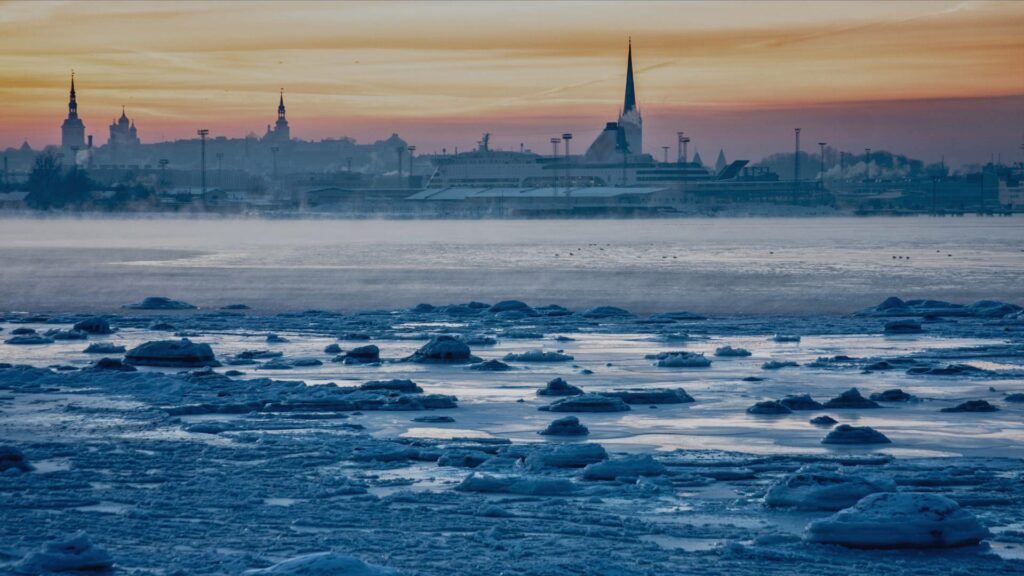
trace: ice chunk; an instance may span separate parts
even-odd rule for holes
[[[1004,318],[1011,317],[1023,310],[1020,306],[994,301],[982,300],[969,305],[964,305],[935,300],[924,300],[920,299],[904,301],[896,297],[890,297],[877,306],[860,310],[856,314],[861,316],[890,317],[906,316],[915,317],[961,317]]]
[[[846,424],[841,424],[833,429],[822,441],[823,444],[876,444],[891,443],[891,441],[883,434],[872,428],[867,426],[857,427]]]
[[[538,349],[520,353],[509,353],[502,359],[507,362],[511,361],[524,362],[559,362],[572,361],[574,358],[570,355],[558,352],[550,351],[545,351]]]
[[[939,411],[949,413],[968,412],[994,412],[999,410],[999,408],[984,400],[969,400],[957,405],[958,406],[944,408]]]
[[[896,492],[896,484],[889,478],[868,478],[846,473],[833,469],[816,468],[812,466],[803,468],[775,482],[768,490],[765,497],[765,503],[772,507],[788,507],[804,510],[815,510],[836,511],[852,506],[865,496],[879,492]]]
[[[14,566],[14,572],[20,574],[73,573],[102,573],[112,569],[114,562],[110,555],[104,550],[93,545],[83,531],[78,533],[68,539],[44,544],[40,550],[30,553]]]
[[[884,325],[884,332],[891,334],[900,334],[921,333],[923,330],[920,323],[914,320],[906,319],[901,319],[888,322]]]
[[[780,343],[786,343],[799,342],[801,341],[801,337],[797,335],[779,334],[774,334],[773,341]]]
[[[891,402],[906,402],[916,398],[900,389],[890,389],[879,393],[872,393],[869,398],[874,401]]]
[[[497,359],[491,359],[483,362],[470,365],[468,368],[472,370],[483,371],[506,371],[513,370],[513,367]]]
[[[761,367],[764,370],[777,370],[782,368],[791,367],[796,367],[800,365],[794,361],[786,361],[770,360],[763,363]]]
[[[598,394],[589,393],[569,397],[558,400],[547,406],[540,407],[539,410],[558,412],[612,412],[629,411],[630,407],[620,398]]]
[[[780,400],[779,403],[794,411],[822,409],[822,404],[816,401],[808,394],[803,394],[801,395],[788,395]]]
[[[685,352],[668,353],[658,359],[657,367],[682,368],[702,368],[711,366],[711,360],[707,359],[702,353]]]
[[[649,455],[645,454],[620,458],[613,460],[608,460],[588,465],[583,469],[581,476],[588,480],[613,480],[623,477],[634,478],[642,476],[656,476],[663,475],[667,472],[665,467]]]
[[[984,374],[988,371],[966,364],[950,364],[944,367],[928,367],[922,366],[908,368],[907,374],[918,375],[948,376],[965,375],[977,375]]]
[[[333,343],[328,345],[324,348],[324,353],[329,354],[340,354],[342,351],[341,347],[337,343]]]
[[[253,576],[399,576],[399,572],[391,569],[369,564],[353,556],[329,552],[322,552],[299,556],[283,561],[263,569],[249,570],[243,574]]]
[[[378,346],[371,344],[354,348],[343,354],[334,360],[343,362],[347,364],[363,364],[380,362],[380,351]]]
[[[617,390],[610,392],[604,392],[603,395],[618,397],[628,404],[668,404],[691,403],[695,400],[681,388],[672,389],[664,388],[636,388],[632,389]]]
[[[1020,403],[1024,402],[1024,393],[1011,393],[1004,397],[1004,401],[1009,402],[1016,403]]]
[[[120,358],[115,358],[103,357],[94,363],[89,369],[95,371],[110,370],[124,372],[133,372],[137,370],[134,366],[124,363]]]
[[[536,394],[539,396],[573,396],[583,394],[583,390],[578,387],[569,384],[562,378],[558,377],[549,381],[544,388],[537,389]]]
[[[54,340],[59,340],[63,341],[72,340],[84,340],[88,338],[88,334],[86,332],[79,330],[65,330],[53,329],[46,332],[44,335]]]
[[[450,416],[421,416],[413,419],[414,422],[425,423],[454,423],[455,419]]]
[[[775,415],[790,414],[792,410],[778,401],[761,401],[748,408],[747,408],[746,412],[754,415]]]
[[[866,409],[881,408],[877,403],[862,396],[857,388],[852,388],[825,403],[823,408],[834,409]]]
[[[576,487],[571,480],[564,478],[530,477],[501,477],[472,473],[457,486],[456,490],[466,492],[493,493],[504,493],[534,496],[558,496],[571,495],[576,491]]]
[[[590,464],[608,459],[607,453],[601,445],[590,443],[583,444],[566,444],[554,446],[546,445],[536,449],[527,456],[524,462],[527,468],[538,471],[547,468],[582,468]]]
[[[83,352],[87,354],[117,354],[124,353],[127,349],[123,346],[105,342],[98,342],[90,344]]]
[[[126,305],[122,307],[129,309],[144,310],[173,310],[196,309],[194,305],[181,301],[177,301],[166,297],[152,296],[146,298],[140,302]]]
[[[536,316],[537,312],[531,307],[525,303],[517,300],[508,300],[504,301],[501,301],[491,306],[488,310],[490,312],[496,314],[504,312],[517,312],[529,316]]]
[[[989,536],[989,531],[971,514],[961,508],[955,501],[937,494],[883,492],[867,496],[854,505],[829,517],[811,522],[806,528],[804,538],[810,542],[839,545],[856,548],[941,548],[974,545]]]
[[[52,338],[36,334],[27,334],[23,335],[17,335],[5,340],[5,343],[11,345],[41,345],[50,344],[54,342]]]
[[[219,365],[209,344],[201,343],[194,343],[186,338],[177,341],[169,340],[147,342],[127,352],[125,359],[126,363],[137,365],[181,367],[215,366]]]
[[[490,459],[491,455],[479,450],[475,450],[462,448],[452,448],[444,451],[439,458],[437,463],[441,466],[446,466],[466,468],[475,468]]]
[[[822,415],[813,418],[809,421],[812,425],[821,426],[833,426],[839,422],[830,416],[826,415]]]
[[[589,309],[582,313],[582,317],[595,319],[608,318],[624,318],[632,316],[632,313],[624,309],[612,306],[600,306]]]
[[[581,436],[589,434],[588,428],[580,423],[576,416],[567,416],[553,421],[543,430],[537,433],[544,435],[575,436]]]
[[[726,344],[726,346],[720,347],[716,349],[714,355],[720,357],[744,357],[751,356],[751,352],[742,348],[735,348]]]
[[[391,380],[379,380],[369,381],[359,386],[359,390],[383,390],[407,393],[422,393],[424,390],[412,381],[407,379],[393,379]]]
[[[90,334],[99,335],[110,334],[113,332],[108,321],[101,317],[94,317],[92,318],[84,319],[74,324],[73,329]]]
[[[440,335],[435,337],[405,360],[420,363],[461,363],[480,362],[479,358],[472,355],[469,346],[462,341],[450,335]]]

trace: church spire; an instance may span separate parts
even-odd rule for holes
[[[625,95],[624,104],[622,112],[624,114],[636,109],[636,99],[634,83],[633,68],[631,48],[631,37],[629,43],[627,65],[627,71]]]
[[[69,117],[77,117],[77,104],[75,87],[74,80],[74,72],[72,69],[71,76],[71,81],[69,101]]]
[[[280,97],[278,111],[278,116],[283,119],[285,116],[285,106],[283,100],[283,88],[281,88],[280,93]]]

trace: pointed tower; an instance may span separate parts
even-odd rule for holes
[[[636,101],[636,95],[633,68],[631,42],[631,38],[628,46],[625,94],[623,108],[618,123],[624,134],[629,154],[636,155],[643,153],[642,120]]]
[[[700,156],[699,151],[696,151],[696,146],[695,148],[695,152],[692,161],[695,164],[699,166],[704,166],[702,160]]]
[[[78,116],[77,109],[77,103],[74,79],[74,73],[72,70],[68,109],[68,115],[62,125],[62,148],[69,150],[77,149],[81,150],[85,148],[85,143],[84,124]]]
[[[283,101],[283,87],[280,92],[279,103],[277,114],[277,120],[272,131],[268,125],[267,138],[275,143],[287,143],[290,139],[290,128],[287,121],[285,105]]]
[[[725,168],[726,168],[728,164],[724,155],[724,150],[720,148],[720,151],[716,161],[715,168],[716,172],[721,172]]]

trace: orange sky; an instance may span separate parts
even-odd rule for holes
[[[905,131],[921,130],[921,154],[941,154],[928,130],[936,120],[935,103],[947,102],[961,124],[977,116],[977,157],[1016,153],[1024,123],[1024,2],[656,2],[652,3],[588,2],[284,3],[0,2],[0,146],[56,144],[66,107],[67,73],[76,69],[81,117],[98,142],[105,142],[107,126],[125,104],[144,141],[188,137],[201,125],[220,135],[237,136],[261,131],[274,118],[278,87],[284,87],[293,135],[309,139],[349,135],[363,142],[398,132],[424,149],[471,145],[481,131],[491,130],[498,145],[540,147],[551,134],[571,129],[583,139],[613,119],[621,103],[626,37],[633,36],[638,89],[649,151],[671,142],[676,130],[698,127],[706,149],[725,145],[749,156],[789,147],[788,122],[801,122],[800,110],[818,110],[822,135],[842,145],[847,132],[853,150],[867,137],[886,138],[886,130],[864,136],[864,125],[844,125],[842,119],[872,101],[906,111],[908,124],[891,136],[900,144],[914,148]],[[928,99],[933,111],[915,125],[916,103]],[[1010,117],[992,118],[993,105]]]

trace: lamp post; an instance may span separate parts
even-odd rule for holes
[[[684,136],[684,131],[677,131],[677,157],[676,162],[679,163],[684,162],[682,153],[682,149]]]
[[[200,136],[201,142],[201,189],[204,197],[206,193],[206,167],[205,144],[205,140],[209,133],[209,129],[199,129],[196,133]]]
[[[557,137],[550,138],[550,142],[552,145],[552,152],[553,150],[552,158],[557,159],[558,153],[558,144],[561,143],[561,139]],[[557,193],[557,166],[554,166],[555,170],[555,174],[553,178],[555,190]]]
[[[563,133],[562,138],[565,144],[565,158],[566,162],[565,169],[565,173],[567,184],[567,189],[566,193],[569,193],[568,189],[571,185],[571,180],[569,170],[570,154],[569,150],[570,142],[573,137],[572,133]]]

